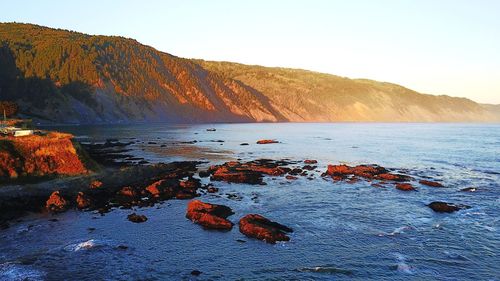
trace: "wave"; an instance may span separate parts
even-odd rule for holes
[[[305,267],[297,269],[297,271],[302,272],[312,272],[317,273],[332,274],[336,274],[353,275],[353,271],[336,267],[334,266],[330,266],[325,266]]]

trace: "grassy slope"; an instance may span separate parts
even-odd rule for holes
[[[364,79],[351,79],[332,75],[297,69],[275,68],[246,65],[228,62],[218,62],[194,60],[205,68],[222,76],[238,80],[256,89],[272,100],[274,105],[286,116],[292,121],[330,121],[334,120],[347,121],[494,121],[496,117],[482,106],[468,99],[421,94],[398,85]]]

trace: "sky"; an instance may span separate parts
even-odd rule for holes
[[[259,0],[245,1],[239,0],[125,1],[102,0],[70,1],[13,0],[2,2],[0,8],[0,22],[22,22],[73,30],[90,34],[127,36],[159,50],[181,57],[307,69],[353,78],[366,78],[399,84],[423,93],[466,97],[478,102],[500,104],[500,1],[492,0],[344,0],[305,0],[301,1],[285,0]]]

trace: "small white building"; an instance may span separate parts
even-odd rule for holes
[[[31,135],[33,134],[33,130],[22,129],[20,128],[9,126],[5,127],[0,127],[0,133],[6,135],[11,135],[15,137],[26,136]]]

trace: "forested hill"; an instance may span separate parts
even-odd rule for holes
[[[80,33],[28,24],[0,23],[0,100],[16,101],[22,115],[51,122],[102,123],[148,121],[189,122],[334,121],[499,121],[498,107],[480,105],[469,100],[444,96],[423,95],[397,85],[366,80],[355,80],[308,71],[279,68],[269,68],[231,63],[183,59],[154,49],[127,38],[108,36],[92,36]]]

